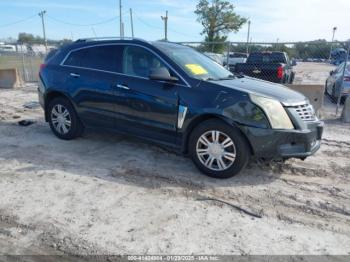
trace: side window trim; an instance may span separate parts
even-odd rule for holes
[[[118,75],[124,75],[132,77],[135,77],[143,79],[150,79],[148,78],[138,76],[134,76],[121,73],[102,70],[91,68],[67,65],[64,64],[66,60],[67,60],[71,53],[77,51],[94,47],[105,46],[111,46],[116,45],[120,46],[121,45],[125,47],[125,46],[129,45],[133,46],[137,46],[149,51],[153,54],[159,59],[167,66],[181,79],[184,84],[174,84],[176,85],[180,85],[185,86],[191,88],[191,87],[188,83],[182,76],[182,75],[177,72],[174,68],[155,52],[149,48],[138,44],[128,43],[112,43],[108,44],[99,44],[77,48],[69,51],[68,53],[63,59],[59,65],[65,67],[67,67],[85,69],[102,72],[110,73]]]

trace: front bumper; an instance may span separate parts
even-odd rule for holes
[[[248,139],[252,148],[255,157],[259,158],[274,159],[279,159],[298,158],[303,159],[312,155],[320,148],[324,124],[320,121],[306,123],[306,129],[300,130],[278,130],[257,128],[245,126],[239,126]]]

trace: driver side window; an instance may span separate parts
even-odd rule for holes
[[[162,67],[166,67],[156,56],[147,50],[141,47],[135,46],[125,46],[123,54],[123,74],[141,77],[148,78],[152,69],[160,68]]]

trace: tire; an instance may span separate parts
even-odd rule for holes
[[[189,153],[194,163],[200,171],[208,176],[215,178],[223,179],[232,177],[236,175],[246,167],[251,155],[250,148],[246,139],[237,128],[231,126],[220,120],[212,119],[214,120],[207,120],[194,129],[190,136],[189,143]],[[208,147],[203,142],[203,136],[207,138],[207,142],[211,142]],[[217,139],[209,139],[213,137],[213,131],[216,132]],[[215,140],[219,141],[219,145],[212,142]],[[229,138],[233,144],[233,145],[228,146],[230,143]],[[233,160],[233,154],[235,154],[235,158]],[[223,145],[225,146],[223,150]],[[211,153],[206,153],[206,151]],[[211,159],[217,157],[213,160]]]
[[[289,83],[289,84],[293,84],[295,77],[295,72],[291,72]]]
[[[335,92],[336,92],[335,88],[336,90],[336,87],[337,86],[333,85],[332,90],[332,92],[330,96],[331,96],[332,102],[336,104],[338,102],[336,102],[338,98],[337,99]]]
[[[81,136],[84,130],[84,127],[79,118],[73,106],[66,98],[62,97],[58,97],[53,99],[49,104],[47,108],[48,120],[51,129],[54,134],[59,138],[65,140],[71,140]],[[65,127],[63,127],[63,122]]]

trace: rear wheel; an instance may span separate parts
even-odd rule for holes
[[[250,154],[249,147],[245,139],[238,129],[232,126],[231,126],[220,120],[208,120],[201,124],[192,132],[189,143],[189,149],[191,157],[193,161],[200,171],[209,176],[216,178],[229,178],[239,173],[245,167],[249,160]]]
[[[84,128],[76,113],[74,108],[70,102],[65,98],[59,97],[52,100],[49,104],[47,109],[48,111],[48,118],[50,127],[53,133],[60,139],[69,140],[73,139],[82,135]]]

